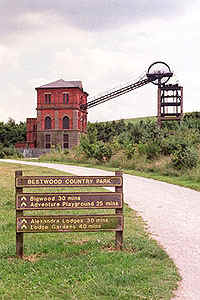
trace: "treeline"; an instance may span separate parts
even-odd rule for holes
[[[171,121],[163,123],[162,129],[158,128],[156,118],[155,117],[138,120],[136,119],[131,121],[129,120],[122,120],[116,121],[100,122],[92,123],[88,122],[87,131],[87,136],[91,142],[95,141],[112,142],[116,137],[120,143],[136,143],[145,142],[149,140],[153,140],[161,138],[166,136],[167,134],[172,133],[186,129],[195,129],[200,130],[200,112],[193,112],[191,113],[185,113],[182,123]]]
[[[117,167],[132,167],[138,163],[142,159],[147,161],[156,159],[161,156],[166,156],[170,157],[171,163],[176,169],[188,168],[192,168],[197,166],[199,159],[198,150],[200,146],[200,119],[190,115],[186,115],[184,119],[180,124],[176,122],[166,122],[161,129],[157,126],[157,122],[155,119],[149,120],[141,120],[134,122],[128,122],[122,120],[118,121],[88,124],[88,131],[87,136],[83,136],[79,148],[81,152],[86,154],[87,157],[91,159],[93,158],[99,161],[110,161],[111,165]]]
[[[184,118],[180,123],[172,121],[165,122],[161,129],[158,127],[156,118],[151,118],[135,120],[123,120],[106,122],[92,123],[88,122],[87,130],[87,134],[82,136],[80,141],[80,145],[69,151],[67,150],[58,149],[40,159],[65,162],[75,161],[73,162],[89,162],[93,164],[105,164],[112,167],[127,169],[133,169],[141,171],[153,171],[157,169],[162,173],[167,173],[175,175],[180,171],[200,168],[200,112],[186,113]],[[26,125],[22,122],[16,124],[14,120],[10,119],[7,123],[0,122],[0,150],[2,147],[5,155],[5,147],[12,147],[16,142],[25,140],[26,130]]]
[[[24,122],[16,123],[13,119],[9,119],[8,122],[4,123],[5,122],[0,122],[0,158],[9,157],[21,157],[21,154],[16,150],[14,146],[16,142],[25,141],[26,139],[26,125]]]
[[[3,147],[7,147],[14,146],[16,142],[21,141],[25,141],[26,139],[26,126],[25,122],[16,123],[13,119],[9,119],[8,122],[4,123],[5,122],[0,122],[0,146]]]

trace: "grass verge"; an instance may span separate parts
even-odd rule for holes
[[[177,283],[180,279],[174,264],[161,247],[149,235],[141,218],[137,216],[135,212],[126,206],[124,210],[125,220],[124,251],[114,251],[114,233],[74,233],[40,234],[25,234],[25,256],[23,261],[15,258],[15,215],[14,192],[14,171],[22,168],[25,175],[62,175],[63,173],[50,169],[4,163],[0,163],[0,266],[0,299],[67,299],[72,300],[97,299],[102,300],[131,299],[171,299],[173,292],[177,287]]]
[[[165,175],[160,172],[156,168],[152,168],[141,171],[129,168],[130,169],[113,167],[109,166],[109,163],[105,164],[96,163],[87,163],[75,161],[75,162],[71,160],[61,161],[52,159],[52,160],[45,159],[45,156],[38,161],[44,162],[55,163],[59,163],[69,165],[75,165],[84,167],[95,168],[104,170],[113,171],[120,170],[127,174],[148,178],[150,178],[161,181],[193,189],[199,191],[200,191],[200,168],[199,168],[185,172],[179,172],[180,174],[175,175],[175,171],[170,173]],[[165,173],[169,173],[166,170]]]

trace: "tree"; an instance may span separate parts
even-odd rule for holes
[[[26,137],[26,124],[25,122],[21,122],[17,124],[14,120],[10,118],[7,123],[1,122],[0,123],[0,144],[4,147],[14,146],[16,142],[23,141],[25,141]]]

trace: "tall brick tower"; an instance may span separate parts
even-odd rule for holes
[[[83,89],[81,81],[65,81],[61,79],[36,88],[37,94],[37,118],[27,118],[27,142],[30,148],[48,149],[60,145],[61,148],[71,148],[79,143],[80,138],[80,134],[86,132],[87,120],[87,111],[80,108],[81,104],[87,104],[87,97],[88,95]]]

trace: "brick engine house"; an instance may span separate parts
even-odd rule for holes
[[[88,95],[83,89],[81,81],[65,81],[61,79],[36,88],[37,94],[37,118],[27,118],[27,123],[26,144],[18,143],[17,148],[31,148],[48,149],[56,147],[59,145],[62,149],[69,149],[78,144],[80,139],[80,134],[86,132],[87,120],[87,110],[81,110],[80,105],[87,104],[87,97]]]

